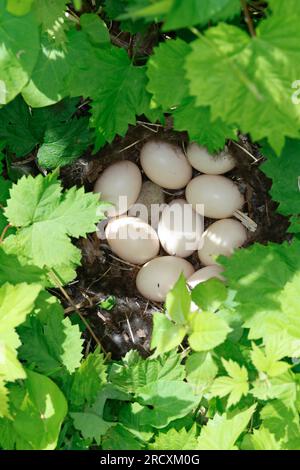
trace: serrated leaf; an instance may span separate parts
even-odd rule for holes
[[[45,284],[45,272],[42,270],[32,265],[28,264],[25,266],[23,266],[15,255],[7,254],[4,250],[2,246],[0,249],[0,287],[7,282],[15,285],[23,282],[27,282],[29,284]]]
[[[261,417],[264,429],[268,430],[275,438],[277,442],[279,442],[283,445],[287,445],[295,439],[299,438],[300,427],[299,424],[299,417],[298,412],[294,409],[293,405],[289,406],[279,400],[272,400],[264,406],[261,412]]]
[[[253,388],[249,391],[253,396],[261,400],[265,401],[269,399],[278,399],[282,401],[287,407],[293,407],[295,403],[297,390],[296,384],[292,372],[288,371],[278,376],[272,378],[264,377],[259,378],[253,382]]]
[[[176,325],[167,318],[165,314],[155,312],[153,315],[153,331],[151,341],[151,349],[156,349],[155,356],[158,356],[175,348],[182,342],[187,332],[187,330],[184,326]]]
[[[224,342],[227,336],[231,329],[226,322],[215,314],[207,312],[203,312],[195,314],[191,322],[191,333],[189,336],[189,343],[191,347],[194,351],[208,351],[214,348],[223,342]]]
[[[211,396],[216,396],[223,397],[229,395],[228,400],[227,406],[229,407],[237,403],[241,400],[242,396],[247,395],[249,389],[248,378],[248,373],[246,368],[231,360],[227,361],[224,359],[222,359],[223,366],[224,366],[229,376],[225,376],[219,377],[215,380],[210,390]]]
[[[6,0],[0,0],[0,7],[1,14],[0,23],[0,40],[2,47],[0,58],[0,104],[6,104],[15,98],[29,80],[37,59],[39,46],[38,26],[32,13],[22,16],[16,16],[6,11]]]
[[[87,412],[75,412],[69,413],[73,420],[74,427],[80,431],[84,439],[95,439],[96,443],[99,445],[101,441],[101,437],[113,426],[116,424],[112,423],[109,423],[103,420],[103,418],[95,413],[90,412],[86,411]]]
[[[292,215],[298,216],[300,212],[300,192],[299,188],[300,164],[299,156],[300,148],[300,140],[294,140],[288,139],[279,158],[267,149],[263,149],[264,154],[267,154],[268,158],[261,167],[262,171],[269,177],[272,178],[272,187],[270,191],[273,200],[280,202],[277,211],[280,213],[287,216]],[[289,231],[298,231],[298,227],[289,227]]]
[[[204,25],[210,21],[215,22],[230,19],[234,16],[240,13],[241,5],[239,0],[190,0],[187,6],[186,0],[173,0],[172,7],[167,16],[167,20],[163,28],[166,31],[185,27],[189,27],[197,24]]]
[[[218,372],[218,368],[213,358],[212,357],[211,353],[194,353],[188,356],[185,366],[186,370],[186,378],[188,382],[192,385],[196,393],[200,395],[206,393],[211,385]]]
[[[278,361],[283,357],[279,351],[279,353],[273,348],[268,348],[268,342],[264,352],[253,343],[252,344],[251,359],[256,368],[259,372],[263,372],[271,377],[275,377],[279,375],[283,374],[290,368],[289,364],[283,361]]]
[[[225,415],[220,415],[216,414],[213,419],[209,420],[207,425],[203,427],[199,438],[198,439],[198,450],[236,450],[237,448],[235,444],[240,435],[245,429],[255,410],[255,405],[246,410],[237,414],[233,417],[229,418]]]
[[[281,443],[280,441],[276,440],[275,436],[267,429],[262,425],[259,429],[255,429],[252,434],[246,435],[243,444],[243,450],[261,450],[259,451],[266,450],[282,450]]]
[[[109,31],[107,27],[105,22],[97,15],[93,13],[86,13],[80,16],[80,25],[82,29],[88,36],[92,44],[97,46],[102,45],[106,45],[110,44],[110,38]]]
[[[95,223],[101,219],[101,214],[97,216],[98,202],[98,196],[90,193],[84,193],[83,187],[78,190],[74,187],[62,194],[60,185],[55,175],[50,174],[46,177],[38,176],[34,178],[30,176],[21,178],[11,189],[10,196],[5,213],[11,224],[20,228],[14,238],[14,244],[18,247],[19,253],[31,259],[36,266],[42,267],[46,265],[49,268],[69,263],[74,257],[74,252],[78,251],[71,243],[70,236],[77,238],[95,230]]]
[[[51,36],[55,38],[57,42],[61,42],[65,39],[63,27],[64,27],[64,16],[68,0],[36,0],[34,4],[33,10],[35,14],[37,20],[41,25],[43,31],[48,33]]]
[[[155,437],[155,441],[149,445],[149,450],[162,450],[166,451],[171,450],[197,450],[197,441],[196,434],[194,426],[189,432],[184,428],[178,431],[175,429],[171,429],[165,433],[161,432]]]
[[[278,6],[271,16],[261,22],[257,29],[255,38],[251,37],[244,31],[237,27],[226,24],[220,24],[216,27],[211,28],[191,45],[193,50],[187,59],[186,66],[187,76],[190,82],[190,93],[196,97],[197,106],[210,106],[213,119],[220,118],[227,123],[236,125],[244,132],[250,133],[254,141],[267,137],[271,145],[277,153],[281,151],[286,136],[299,138],[300,108],[292,103],[291,94],[291,83],[299,78],[299,63],[295,47],[299,37],[298,20],[300,12],[298,2],[294,0],[289,0],[288,5],[293,13],[292,18],[287,15],[281,18],[285,10]],[[272,87],[268,86],[271,81],[277,85]],[[222,86],[222,94],[217,92]],[[280,17],[280,27],[278,21]],[[243,112],[247,108],[247,113]]]
[[[137,440],[134,435],[123,426],[119,424],[114,425],[116,426],[111,426],[107,433],[103,436],[102,443],[102,449],[111,451],[112,450],[119,450],[123,451],[130,450],[141,450],[143,447],[142,443]]]

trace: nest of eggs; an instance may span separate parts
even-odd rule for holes
[[[68,292],[76,305],[87,318],[96,336],[106,352],[110,352],[115,359],[119,358],[132,348],[136,349],[143,355],[149,354],[153,311],[162,309],[163,304],[145,299],[137,289],[135,282],[141,267],[121,258],[114,253],[106,240],[101,240],[96,234],[92,234],[85,240],[79,240],[79,246],[83,252],[82,265],[78,272],[77,280],[67,287]],[[251,144],[246,137],[241,136],[239,142],[228,142],[228,150],[234,161],[235,166],[225,175],[235,185],[244,200],[243,210],[257,226],[255,231],[248,231],[243,246],[247,246],[255,242],[266,243],[270,241],[280,243],[287,238],[286,231],[288,223],[285,218],[276,213],[276,205],[270,198],[268,193],[271,183],[260,170],[259,166],[263,159],[258,148]],[[149,181],[142,168],[140,158],[142,148],[149,141],[168,142],[186,151],[188,144],[187,136],[183,133],[176,133],[167,127],[155,126],[140,122],[136,127],[130,128],[125,138],[119,138],[95,155],[85,155],[71,166],[62,169],[61,176],[66,187],[84,185],[87,190],[93,190],[96,181],[109,166],[120,161],[129,160],[137,165],[141,170],[144,183]],[[163,189],[163,198],[166,204],[170,204],[173,200],[185,198],[185,186],[181,189]],[[186,259],[196,271],[203,267],[196,250]],[[100,307],[108,296],[114,296],[113,306],[110,310]],[[214,219],[205,216],[204,229],[216,222],[216,215]],[[167,254],[161,246],[158,256],[166,256]],[[199,171],[193,169],[192,179],[199,175]],[[161,199],[161,193],[154,197]],[[68,308],[72,313],[73,307]]]

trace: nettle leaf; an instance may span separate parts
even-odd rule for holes
[[[241,412],[230,418],[225,415],[220,415],[216,414],[213,419],[209,420],[207,425],[203,427],[199,438],[198,439],[198,450],[236,450],[237,448],[235,444],[240,435],[245,429],[255,410],[255,405]]]
[[[13,431],[14,445],[17,450],[51,450],[55,449],[61,425],[67,413],[67,403],[65,397],[55,383],[46,377],[29,370],[26,370],[27,379],[21,384],[13,386],[10,392],[10,404],[14,418],[11,422],[11,426]]]
[[[189,343],[191,347],[194,351],[208,351],[214,348],[225,341],[226,338],[231,329],[225,321],[216,314],[205,312],[198,313],[198,311],[194,316],[191,322],[191,333],[189,336]]]
[[[153,315],[153,331],[151,341],[151,349],[156,349],[154,356],[158,356],[162,354],[172,350],[181,344],[187,332],[186,326],[176,325],[166,317],[166,315],[162,313],[155,312]]]
[[[218,152],[224,148],[227,139],[237,140],[237,133],[234,126],[226,124],[219,118],[213,121],[211,117],[211,112],[209,107],[202,107],[196,106],[194,98],[186,98],[178,108],[173,111],[174,125],[174,129],[180,131],[187,131],[189,135],[190,140],[195,142],[207,148],[208,151],[212,153]]]
[[[11,197],[5,210],[5,214],[12,225],[19,228],[17,233],[14,237],[14,244],[18,247],[19,253],[31,259],[35,265],[41,267],[46,266],[50,268],[64,264],[68,264],[74,257],[74,251],[78,251],[71,243],[70,236],[77,238],[95,230],[95,223],[101,219],[101,215],[96,215],[99,207],[98,196],[90,193],[85,193],[83,188],[78,189],[74,187],[62,194],[62,189],[55,174],[50,174],[46,177],[38,176],[34,178],[30,176],[21,178],[12,188],[10,192]]]
[[[262,164],[261,169],[268,177],[272,178],[272,187],[270,191],[272,198],[279,203],[277,211],[286,216],[292,215],[299,216],[300,212],[300,189],[299,185],[300,169],[300,161],[299,157],[300,149],[300,140],[294,140],[288,139],[279,158],[267,148],[263,148],[263,153],[267,155],[268,157],[267,161]],[[300,231],[300,227],[298,225],[294,225],[288,229],[289,232]]]
[[[41,372],[47,375],[54,375],[62,371],[72,373],[79,367],[82,357],[82,350],[83,340],[78,325],[72,325],[70,319],[64,316],[64,311],[58,300],[54,297],[44,292],[39,297],[36,302],[34,314],[28,318],[25,324],[18,329],[22,342],[20,349],[20,358],[30,364],[34,364],[38,372]]]
[[[98,91],[93,95],[91,125],[97,131],[96,142],[96,147],[100,148],[106,141],[111,143],[116,134],[124,136],[127,130],[129,124],[135,124],[136,120],[136,114],[142,114],[144,110],[140,109],[140,104],[144,98],[146,81],[145,68],[133,66],[124,49],[120,49],[113,47],[109,51],[103,50],[97,52],[98,63],[101,68],[101,74],[98,78]]]
[[[271,145],[278,153],[282,150],[286,136],[299,138],[300,108],[294,105],[291,98],[291,84],[299,78],[300,70],[299,63],[300,53],[297,47],[300,37],[298,22],[300,11],[300,6],[298,0],[288,0],[288,8],[293,12],[293,16],[285,15],[287,4],[283,10],[283,3],[272,2],[273,14],[261,22],[257,29],[256,37],[251,37],[244,31],[237,27],[226,24],[220,24],[207,30],[202,37],[196,40],[191,44],[192,52],[187,58],[186,65],[187,76],[190,82],[190,93],[196,97],[197,106],[210,106],[213,119],[220,118],[229,124],[237,125],[242,131],[250,133],[254,140],[259,140],[267,137]],[[270,87],[271,82],[277,84]],[[218,93],[222,87],[222,94]]]
[[[106,383],[106,367],[103,354],[100,354],[98,348],[94,352],[89,354],[82,362],[80,366],[73,375],[68,397],[73,406],[81,406],[86,402],[89,406],[93,405],[100,390],[103,384]]]
[[[184,368],[181,364],[181,357],[174,351],[155,359],[149,358],[145,360],[135,351],[130,351],[126,355],[121,364],[115,363],[112,366],[109,373],[109,378],[112,383],[127,392],[138,393],[145,385],[162,381],[174,381],[183,380],[185,375]]]
[[[293,295],[297,295],[297,286],[300,281],[299,277],[294,277],[300,266],[299,254],[300,244],[299,240],[295,239],[292,243],[284,243],[280,245],[270,243],[266,246],[255,244],[246,249],[236,251],[231,258],[220,257],[220,261],[225,267],[225,275],[229,288],[236,291],[235,301],[237,302],[235,309],[244,322],[243,326],[250,329],[249,334],[249,339],[256,339],[263,338],[267,341],[272,336],[277,336],[284,333],[288,335],[290,343],[289,356],[299,352],[300,327],[298,319],[298,309],[285,309]],[[295,282],[294,288],[288,283]]]
[[[88,127],[88,118],[75,119],[68,122],[47,128],[43,138],[43,142],[38,151],[37,156],[40,165],[46,168],[56,169],[55,168],[70,164],[82,155],[91,142],[91,133]]]
[[[212,396],[216,396],[223,397],[229,395],[227,406],[229,407],[237,403],[241,400],[242,396],[247,395],[249,389],[248,378],[248,373],[246,368],[231,360],[227,361],[224,359],[221,360],[225,369],[229,376],[225,376],[219,377],[215,380],[210,390]]]
[[[161,432],[155,437],[155,441],[149,445],[149,450],[197,450],[197,440],[195,426],[188,431],[184,428],[178,431],[175,429],[170,429],[165,433]]]
[[[0,10],[1,14],[0,21],[0,40],[2,47],[0,57],[0,105],[6,104],[15,98],[29,80],[38,56],[39,44],[38,26],[31,12],[23,16],[17,16],[6,11],[6,0],[0,0]]]
[[[166,31],[180,28],[192,26],[197,24],[204,25],[210,21],[215,22],[222,20],[230,19],[240,13],[241,5],[239,0],[190,0],[188,6],[187,5],[186,0],[174,0],[171,9],[167,15],[167,19],[162,30]]]

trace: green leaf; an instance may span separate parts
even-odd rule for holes
[[[64,31],[64,23],[66,7],[68,0],[35,0],[33,10],[39,24],[41,24],[43,31],[48,33],[51,37],[55,38],[57,42],[61,42],[65,40]]]
[[[282,7],[276,8],[272,15],[261,22],[257,29],[255,37],[251,37],[244,31],[232,25],[222,24],[209,29],[198,39],[192,43],[192,53],[187,57],[186,66],[187,76],[190,82],[190,93],[196,97],[197,106],[210,106],[213,120],[219,117],[228,124],[236,125],[245,133],[250,133],[253,140],[259,140],[267,137],[271,145],[277,153],[281,151],[286,136],[299,138],[300,108],[294,105],[291,98],[291,84],[299,78],[299,53],[296,45],[300,38],[298,25],[299,3],[294,0],[289,0],[289,9],[294,12],[292,16],[285,15]],[[269,86],[270,82],[277,83],[273,88]],[[222,95],[218,92],[222,88]],[[278,22],[280,18],[280,28]]]
[[[97,130],[96,143],[96,147],[100,148],[106,141],[111,143],[116,134],[124,136],[127,130],[129,124],[135,124],[136,120],[136,114],[142,114],[144,110],[140,110],[140,104],[143,100],[146,80],[144,67],[136,67],[132,65],[124,49],[113,48],[106,52],[106,50],[97,51],[98,65],[102,73],[98,78],[98,91],[93,95],[91,125]]]
[[[167,20],[163,28],[166,31],[185,27],[189,27],[197,24],[204,25],[211,21],[214,22],[230,19],[234,16],[240,13],[241,5],[239,0],[190,0],[188,5],[186,4],[186,0],[174,0],[170,11],[167,16]]]
[[[94,404],[98,393],[104,383],[106,383],[106,366],[104,362],[103,354],[100,354],[98,348],[94,352],[89,354],[84,360],[80,366],[75,372],[72,379],[72,383],[68,395],[70,402],[75,406],[82,406],[85,402],[90,406]]]
[[[187,330],[184,326],[176,325],[167,318],[165,314],[155,312],[153,315],[153,330],[151,342],[151,349],[156,348],[155,356],[161,355],[161,354],[172,350],[181,344],[187,332]]]
[[[70,164],[82,155],[91,142],[91,134],[88,128],[88,118],[84,118],[76,119],[63,123],[59,123],[54,127],[50,127],[46,130],[43,138],[43,142],[38,151],[37,155],[39,163],[42,167],[54,169],[66,165]]]
[[[156,437],[154,442],[149,445],[149,450],[162,450],[166,451],[171,450],[197,450],[197,440],[194,426],[189,432],[184,428],[178,431],[175,429],[170,429],[167,433],[160,432]]]
[[[277,344],[273,341],[272,344],[268,342],[265,348],[265,353],[253,343],[252,344],[251,359],[256,368],[259,372],[263,372],[271,377],[275,377],[284,373],[290,368],[289,364],[283,361],[279,361],[283,356],[278,348],[276,348]]]
[[[296,398],[297,388],[294,376],[290,370],[278,376],[269,379],[266,375],[263,375],[254,382],[253,383],[253,387],[250,392],[255,397],[261,400],[265,401],[269,399],[278,399],[282,401],[287,407],[294,407]]]
[[[263,425],[259,429],[255,429],[251,435],[246,435],[243,444],[243,450],[282,450],[281,443],[280,441],[276,440],[275,436],[267,429]]]
[[[150,383],[139,390],[139,402],[146,407],[144,407],[139,414],[142,421],[146,425],[150,425],[156,428],[162,428],[172,421],[187,415],[197,404],[199,400],[199,397],[195,396],[192,387],[188,384],[182,381],[162,381],[157,383]]]
[[[237,403],[241,400],[242,396],[247,395],[249,389],[248,378],[248,373],[246,368],[231,360],[227,361],[224,359],[222,359],[223,366],[224,366],[229,377],[225,376],[219,377],[215,380],[210,390],[212,396],[216,396],[223,397],[229,395],[228,400],[227,406],[229,407]]]
[[[50,174],[46,177],[38,176],[34,178],[30,176],[21,178],[12,188],[10,193],[11,198],[8,202],[5,214],[12,225],[20,228],[13,241],[18,247],[19,253],[31,259],[35,265],[41,267],[46,266],[50,268],[68,263],[74,256],[74,251],[78,251],[71,243],[70,236],[77,238],[95,230],[95,224],[102,216],[97,214],[98,202],[98,196],[90,193],[85,194],[83,187],[77,190],[75,186],[61,195],[61,187],[54,174]]]
[[[181,102],[181,105],[173,111],[174,125],[175,130],[188,132],[190,141],[195,142],[202,146],[206,147],[209,152],[212,153],[218,152],[224,148],[227,139],[236,140],[236,132],[235,127],[224,122],[219,118],[213,121],[212,121],[210,109],[209,107],[202,107],[196,106],[194,98],[187,98]]]
[[[46,36],[42,38],[38,59],[28,84],[22,89],[22,95],[29,106],[36,107],[41,107],[53,104],[59,101],[67,95],[68,91],[65,85],[65,80],[69,70],[64,47],[56,45],[54,41]]]
[[[16,255],[7,254],[1,246],[0,251],[0,287],[7,282],[15,285],[23,282],[27,282],[29,284],[45,284],[45,272],[42,270],[32,265],[28,264],[25,266],[22,265]]]
[[[167,295],[165,306],[167,312],[169,316],[175,323],[180,325],[185,324],[188,318],[190,311],[191,301],[191,297],[186,284],[186,279],[182,273],[174,286],[171,290]]]
[[[17,96],[29,80],[37,59],[39,46],[38,26],[32,13],[22,16],[15,16],[6,11],[6,0],[0,0],[0,7],[1,14],[0,21],[0,41],[2,45],[0,56],[0,104],[6,104]]]
[[[36,301],[35,312],[19,330],[19,333],[23,344],[20,349],[20,358],[31,364],[35,364],[38,371],[48,375],[53,375],[61,371],[72,373],[79,367],[82,357],[82,350],[83,340],[78,325],[72,325],[70,319],[64,316],[64,311],[57,298],[43,292]]]
[[[181,39],[176,39],[162,43],[154,50],[154,54],[151,56],[147,65],[147,74],[149,79],[148,90],[153,94],[154,100],[162,106],[166,111],[176,105],[180,105],[184,97],[188,95],[188,84],[185,79],[184,66],[184,62],[187,55],[191,50],[189,45]]]
[[[286,216],[293,215],[298,216],[300,212],[300,191],[299,187],[300,165],[299,155],[300,149],[300,140],[295,140],[287,139],[285,146],[279,158],[270,151],[270,149],[263,149],[264,153],[268,155],[268,159],[261,167],[262,171],[269,177],[272,178],[272,187],[270,191],[273,200],[274,200],[280,203],[277,209],[278,212]],[[294,231],[291,226],[288,231]]]
[[[111,451],[112,450],[119,450],[123,451],[130,450],[139,450],[143,448],[142,444],[136,439],[134,435],[121,425],[117,424],[111,427],[105,435],[102,440],[102,449]]]
[[[32,4],[34,0],[7,0],[7,6],[6,8],[8,12],[12,14],[17,16],[21,16],[25,15],[31,11]]]
[[[102,45],[106,45],[110,44],[110,37],[108,29],[105,23],[98,15],[91,13],[86,13],[80,16],[80,25],[82,29],[87,35],[92,44],[97,46]]]
[[[11,406],[14,419],[12,423],[17,450],[50,450],[55,449],[61,425],[67,413],[67,403],[64,396],[55,383],[46,377],[29,370],[26,370],[27,380],[21,385],[16,386],[10,394]],[[22,400],[19,399],[21,393],[23,397]]]
[[[275,437],[276,441],[281,443],[282,446],[288,447],[294,440],[299,439],[300,426],[299,423],[299,416],[297,410],[295,410],[293,405],[289,406],[279,400],[272,400],[264,406],[261,412],[261,417],[264,429],[269,431]]]
[[[208,351],[214,348],[225,341],[226,338],[231,329],[224,320],[220,318],[215,314],[207,312],[203,312],[195,314],[191,322],[191,333],[189,336],[189,343],[191,347],[195,351]]]
[[[217,311],[227,299],[227,290],[223,282],[217,279],[210,279],[203,283],[199,284],[193,289],[191,294],[192,298],[192,301],[196,303],[202,310],[206,310],[212,312]]]
[[[174,351],[155,359],[151,358],[144,360],[142,358],[136,351],[130,351],[126,355],[121,364],[114,363],[110,369],[109,378],[112,383],[121,389],[131,393],[138,393],[142,388],[148,384],[166,381],[174,381],[183,380],[185,375],[184,368],[181,364],[181,357]]]
[[[199,396],[207,392],[209,388],[212,384],[218,372],[218,368],[215,362],[212,357],[211,353],[193,353],[188,356],[185,366],[186,370],[186,378],[188,382],[192,385],[195,391]]]
[[[209,420],[207,425],[203,427],[199,438],[198,439],[198,450],[237,450],[235,443],[241,434],[245,429],[255,410],[255,405],[237,414],[233,417],[229,418],[225,415],[220,415],[216,414],[213,419]]]

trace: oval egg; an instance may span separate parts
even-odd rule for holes
[[[227,150],[225,150],[214,155],[209,153],[207,149],[195,143],[190,143],[187,148],[187,157],[192,167],[201,172],[207,174],[214,175],[218,175],[223,174],[231,170],[235,167],[235,162],[233,158]]]
[[[156,256],[157,256],[160,247],[158,237],[154,229],[141,219],[133,217],[124,216],[119,218],[111,220],[108,223],[105,232],[108,243],[114,253],[119,257],[124,260],[134,264],[143,264]]]
[[[145,173],[149,179],[161,187],[169,189],[179,189],[184,187],[190,180],[192,176],[192,168],[182,150],[178,147],[169,143],[160,141],[148,141],[142,148],[140,156],[141,165]]]
[[[97,180],[94,187],[94,192],[101,193],[101,200],[112,203],[114,205],[106,211],[109,217],[120,215],[128,211],[131,205],[135,203],[141,190],[142,182],[142,178],[141,173],[137,165],[130,161],[125,160],[113,164],[106,168]]]
[[[243,225],[238,221],[231,219],[223,219],[225,220],[220,220],[210,225],[203,235],[203,240],[204,242],[202,247],[198,252],[199,260],[205,265],[211,265],[218,264],[214,258],[220,255],[230,256],[236,248],[240,247],[247,241],[247,232]]]
[[[188,286],[192,289],[198,285],[199,284],[208,280],[212,278],[216,278],[224,282],[224,278],[221,274],[221,272],[225,269],[221,266],[217,265],[210,265],[212,266],[207,266],[204,268],[202,268],[195,272],[187,281]]]
[[[223,176],[215,175],[200,175],[190,181],[186,188],[186,199],[193,206],[194,210],[207,217],[218,219],[226,218],[232,216],[235,211],[241,209],[244,203],[244,199],[237,186],[230,179]]]
[[[202,241],[203,227],[203,217],[194,211],[191,205],[184,199],[175,199],[163,210],[158,226],[158,236],[162,246],[168,254],[185,258],[191,255],[194,251],[199,249]]]
[[[136,287],[143,297],[152,301],[161,302],[165,300],[167,294],[177,281],[182,272],[187,279],[193,274],[194,270],[193,266],[187,260],[173,256],[163,256],[161,257],[155,258],[144,265],[139,272],[136,279]]]

